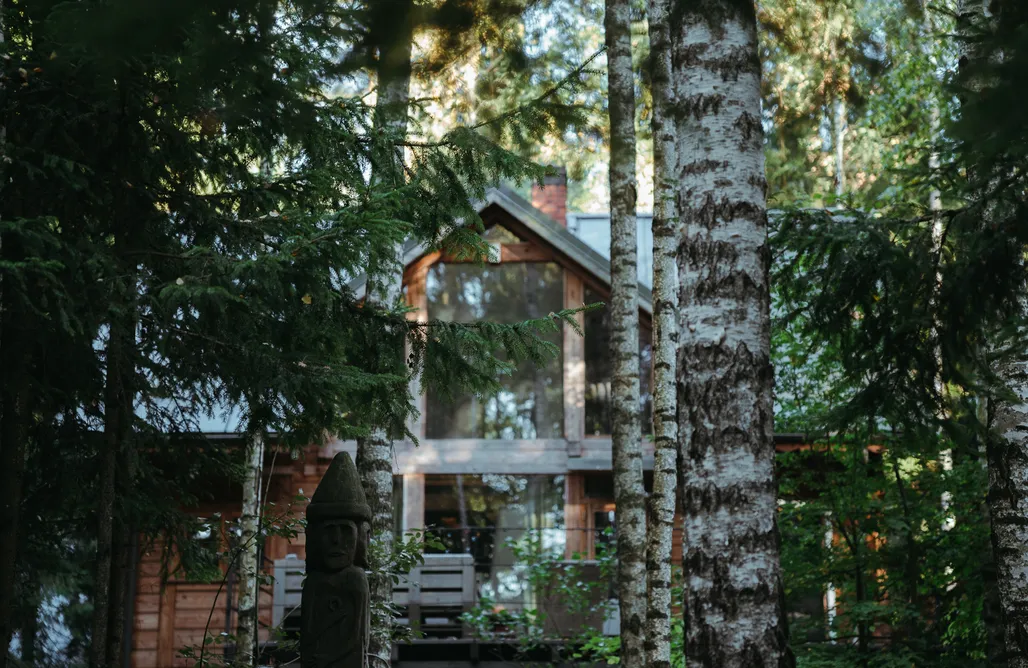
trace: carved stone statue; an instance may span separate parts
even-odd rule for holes
[[[366,575],[368,530],[371,514],[355,465],[347,452],[335,457],[317,489],[307,509],[306,550],[307,573],[302,592],[300,649],[303,668],[367,668],[367,655],[370,630],[370,604],[368,580]]]

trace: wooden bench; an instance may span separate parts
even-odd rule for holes
[[[474,561],[470,554],[432,554],[424,556],[424,564],[414,569],[407,578],[403,578],[393,588],[393,602],[404,614],[396,622],[418,629],[428,638],[465,638],[468,634],[459,617],[474,606],[476,597]],[[274,561],[274,587],[272,625],[287,630],[298,630],[302,585],[305,569],[305,562],[294,557]]]

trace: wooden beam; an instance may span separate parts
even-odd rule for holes
[[[554,257],[553,253],[546,248],[530,242],[525,243],[507,244],[501,244],[500,259],[501,262],[539,262],[552,261]]]
[[[589,540],[587,516],[585,501],[584,482],[585,476],[581,473],[568,473],[565,478],[565,505],[564,509],[566,532],[566,542],[565,559],[571,559],[577,554],[583,557],[587,556],[589,551]]]
[[[173,666],[176,652],[174,641],[176,614],[177,585],[169,583],[164,586],[161,598],[160,611],[158,615],[158,636],[157,653],[159,666]]]
[[[569,326],[565,325],[563,329],[563,381],[564,403],[564,430],[568,445],[568,457],[580,457],[585,433],[585,405],[584,401],[585,387],[585,350],[584,337],[576,332]],[[580,277],[572,271],[564,269],[564,308],[575,308],[583,306],[584,286]],[[584,313],[578,313],[575,317],[579,327],[584,327]]]
[[[564,439],[503,440],[497,439],[424,439],[416,447],[408,441],[394,441],[395,462],[393,474],[540,474],[561,475],[571,471],[611,471],[611,441],[609,437],[590,437],[582,440],[582,453],[580,457],[568,457],[568,441]],[[333,441],[319,449],[319,458],[330,459],[340,452],[356,453],[355,441]],[[644,443],[643,466],[652,470],[653,460],[653,444]]]
[[[554,260],[555,256],[549,248],[532,242],[522,242],[518,243],[500,243],[499,258],[501,263],[514,262],[545,262]],[[434,259],[452,264],[469,263],[477,263],[487,260],[487,258],[478,256],[460,257],[453,255],[444,255],[439,257],[437,252]],[[431,257],[426,254],[426,258]]]
[[[438,261],[442,257],[439,251],[427,252],[419,258],[409,264],[404,270],[403,278],[404,284],[408,284],[413,276],[419,275],[424,276],[430,266]]]
[[[412,530],[424,529],[425,483],[425,478],[424,474],[411,473],[403,476],[403,504],[402,531],[405,533]]]

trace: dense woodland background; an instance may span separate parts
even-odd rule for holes
[[[205,478],[229,474],[253,486],[252,460],[270,432],[295,449],[331,434],[361,440],[380,529],[391,522],[390,500],[373,463],[388,460],[388,440],[405,437],[411,376],[438,395],[490,390],[499,376],[553,355],[552,332],[575,319],[568,311],[517,324],[406,320],[398,289],[396,246],[412,237],[467,257],[485,253],[472,201],[499,183],[525,190],[554,164],[569,168],[571,210],[601,211],[622,206],[628,182],[609,179],[615,164],[634,169],[639,212],[662,207],[660,161],[683,145],[662,141],[653,116],[676,117],[666,90],[686,61],[651,49],[656,10],[669,24],[672,44],[690,20],[756,26],[762,144],[770,219],[770,354],[774,369],[774,431],[802,433],[815,448],[779,456],[777,510],[786,639],[764,658],[781,666],[1028,666],[1028,472],[1024,331],[1027,125],[1022,99],[1028,62],[1028,9],[1019,0],[790,0],[671,2],[564,0],[68,0],[0,0],[0,526],[0,644],[10,647],[6,665],[120,665],[126,576],[139,541],[160,541],[184,568],[213,569],[236,554],[211,552],[189,507],[199,501]],[[230,410],[241,416],[247,444],[242,452],[194,437],[202,422]],[[666,649],[674,666],[697,660],[676,603]],[[642,666],[643,630],[591,652]],[[639,416],[615,408],[615,431],[639,441]],[[368,301],[359,306],[347,282],[365,270],[373,277]],[[262,513],[255,506],[234,550],[245,553]],[[680,432],[653,432],[672,446],[685,438]],[[296,532],[300,527],[267,522],[263,531]],[[614,269],[634,288],[634,264]],[[673,375],[662,382],[674,416]],[[824,591],[833,590],[837,607],[823,611]],[[697,123],[718,111],[693,108]],[[607,308],[634,313],[615,297]],[[402,550],[389,563],[417,560]]]

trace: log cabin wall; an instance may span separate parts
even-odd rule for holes
[[[155,544],[141,550],[138,564],[130,665],[134,668],[184,668],[194,666],[195,660],[180,656],[182,649],[202,646],[205,636],[217,637],[224,632],[234,634],[237,622],[235,589],[230,579],[208,582],[189,581],[179,573],[162,579],[163,544]],[[297,495],[311,495],[327,469],[329,461],[319,457],[318,447],[307,449],[306,457],[294,461],[286,454],[270,454],[265,466],[265,484],[269,485],[269,500],[274,503],[270,514],[289,512],[297,517],[302,516],[303,507],[292,502]],[[301,532],[292,541],[280,536],[269,536],[264,547],[264,570],[270,576],[272,562],[291,554],[300,559],[305,559],[305,535]],[[272,614],[273,585],[267,584],[260,587],[258,619],[260,643],[269,640]],[[195,510],[198,517],[212,517],[219,513],[222,520],[220,530],[223,537],[226,522],[239,517],[240,502],[213,502]],[[222,655],[222,646],[215,644],[206,649],[208,654]]]

